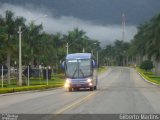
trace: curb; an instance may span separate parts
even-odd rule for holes
[[[52,88],[40,90],[34,90],[26,91],[16,92],[10,93],[0,94],[0,96],[7,96],[20,94],[31,93],[36,92],[40,92],[54,90],[59,89],[64,87],[55,87],[57,88]]]
[[[136,70],[137,73],[142,77],[144,81],[151,84],[155,86],[160,87],[160,85],[153,82],[149,81],[145,78]]]

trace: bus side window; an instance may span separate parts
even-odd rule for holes
[[[64,71],[64,72],[66,76],[67,64],[66,66],[66,61],[63,61],[61,65],[61,66]]]
[[[96,63],[93,59],[92,62],[92,68],[96,68]]]
[[[61,67],[64,71],[66,68],[66,62],[64,60],[61,65]]]

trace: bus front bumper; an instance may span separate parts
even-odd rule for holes
[[[65,83],[65,88],[70,88],[68,87],[73,88],[89,88],[93,86],[93,84],[92,83],[80,84],[73,84]]]

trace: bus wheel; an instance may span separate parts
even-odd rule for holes
[[[79,88],[75,88],[72,90],[76,91],[79,91]]]
[[[78,89],[74,88],[73,87],[73,91],[76,91]]]
[[[98,89],[97,88],[97,86],[94,86],[94,90]]]
[[[92,87],[90,87],[90,91],[93,91],[95,89]]]
[[[71,86],[70,88],[69,86],[68,91],[71,92],[72,90]]]

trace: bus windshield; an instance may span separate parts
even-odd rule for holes
[[[87,77],[91,75],[91,60],[89,59],[77,59],[79,60],[75,59],[77,60],[67,60],[66,63],[66,75],[71,78],[82,78]]]

